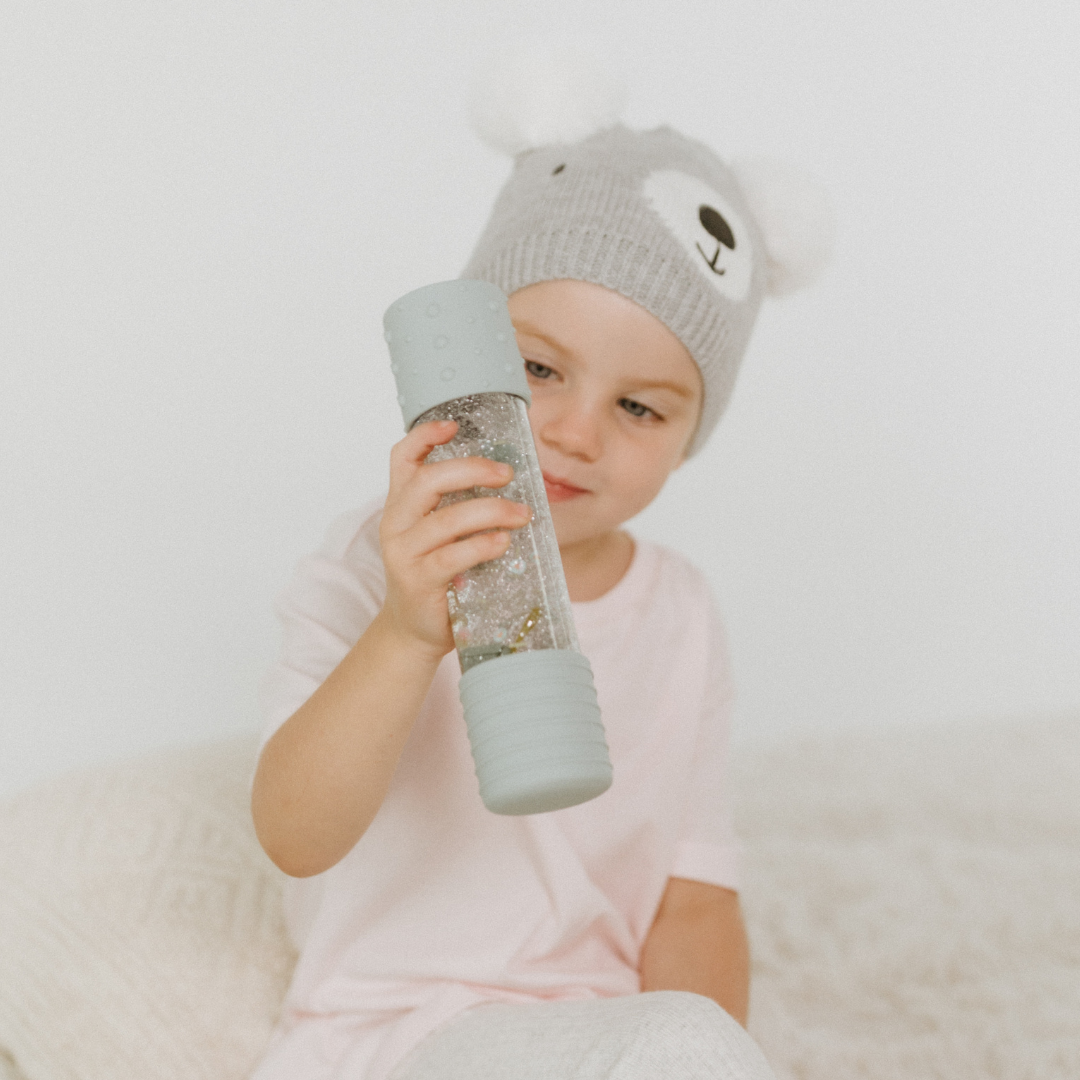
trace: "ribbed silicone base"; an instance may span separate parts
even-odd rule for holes
[[[590,667],[585,656],[571,650],[534,650],[501,657],[478,664],[462,676],[459,689],[483,802],[494,813],[510,815],[541,813],[577,805],[604,793],[612,783],[612,771]]]

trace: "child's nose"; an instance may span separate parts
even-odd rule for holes
[[[564,407],[548,415],[541,424],[538,434],[542,442],[568,456],[592,461],[599,457],[602,450],[603,439],[602,426],[593,410],[584,405]]]

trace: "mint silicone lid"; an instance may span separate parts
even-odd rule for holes
[[[428,285],[409,293],[394,302],[384,314],[384,328],[406,431],[426,411],[449,400],[485,392],[505,392],[531,402],[524,366],[509,313],[506,294],[496,286],[485,281],[461,279]]]
[[[543,813],[578,805],[602,794],[611,786],[613,774],[590,665],[584,655],[572,650],[536,650],[508,655],[476,665],[462,676],[459,689],[482,800],[491,812],[508,815]]]

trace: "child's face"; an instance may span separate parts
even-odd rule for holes
[[[560,547],[604,536],[647,506],[661,489],[668,475],[683,461],[699,417],[703,393],[700,371],[679,339],[652,314],[620,294],[598,285],[574,280],[554,280],[528,286],[510,295],[509,308],[527,370],[532,398],[530,421]]]

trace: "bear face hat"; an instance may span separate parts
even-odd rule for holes
[[[702,447],[726,407],[764,295],[786,293],[813,280],[826,260],[831,237],[831,213],[823,193],[807,179],[772,163],[757,162],[730,168],[706,146],[668,127],[636,132],[613,120],[612,92],[597,94],[595,81],[568,78],[565,70],[553,74],[575,99],[564,106],[562,124],[551,94],[544,95],[541,115],[528,101],[515,107],[514,95],[498,94],[474,102],[474,123],[484,140],[515,155],[513,171],[497,199],[490,218],[461,276],[491,282],[507,293],[546,280],[577,279],[608,287],[647,309],[679,338],[701,371],[704,390],[702,412],[688,454]]]

